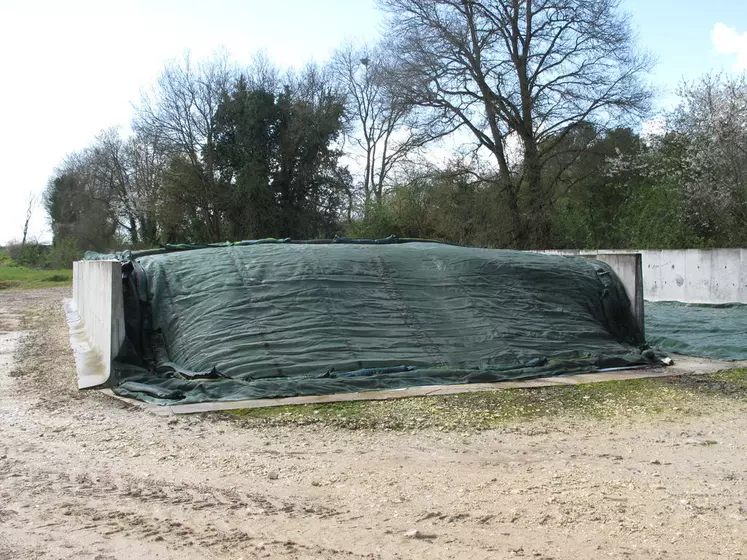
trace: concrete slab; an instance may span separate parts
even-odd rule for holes
[[[714,303],[727,303],[737,299],[740,285],[740,249],[723,249],[718,251],[714,251],[711,263],[711,279],[710,300]]]
[[[686,272],[685,282],[686,288],[686,292],[685,301],[691,303],[708,303],[711,298],[711,289],[713,277],[712,270],[713,252],[707,251],[699,251],[685,250]]]
[[[741,302],[747,303],[747,249],[743,248],[740,251],[740,263],[739,284],[737,294],[737,300]]]
[[[674,365],[666,367],[621,370],[574,375],[490,383],[416,387],[394,390],[271,399],[261,399],[225,402],[211,402],[180,405],[157,405],[118,396],[108,389],[101,392],[159,415],[186,414],[252,408],[261,408],[282,406],[342,402],[384,400],[512,389],[533,388],[573,385],[634,379],[706,374],[736,368],[747,368],[747,362],[733,362],[713,360],[674,355]]]
[[[653,301],[658,300],[658,295],[662,281],[661,266],[661,251],[651,252],[646,262],[642,262],[644,283],[644,296],[646,300]]]
[[[69,338],[75,361],[79,389],[100,386],[108,380],[110,368],[110,360],[105,360],[101,353],[96,350],[86,327],[80,315],[77,307],[72,299],[64,299],[63,305],[69,332]]]
[[[685,251],[641,251],[644,280],[644,298],[650,301],[686,301],[687,296]]]
[[[642,260],[644,298],[649,301],[678,301],[688,303],[713,304],[730,303],[747,303],[747,249],[726,249],[648,250],[635,251],[627,250],[571,250],[543,251],[549,253],[587,256],[597,254],[640,253]]]
[[[125,337],[121,264],[117,261],[78,261],[73,264],[73,299],[65,301],[65,309],[70,333],[71,345],[75,352],[78,377],[78,385],[81,389],[95,387],[106,383],[111,373],[111,361],[118,354]]]

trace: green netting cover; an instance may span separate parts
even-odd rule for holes
[[[747,360],[747,305],[735,303],[715,305],[689,304],[677,302],[645,302],[646,332],[648,341],[664,351],[707,358],[727,360]]]
[[[591,371],[601,368],[651,364],[657,356],[645,346],[622,285],[607,264],[583,258],[453,246],[431,242],[311,244],[280,242],[232,245],[128,256],[123,268],[127,341],[115,363],[112,385],[116,393],[158,403],[184,404],[210,400],[233,400],[366,391],[428,385],[480,382]]]

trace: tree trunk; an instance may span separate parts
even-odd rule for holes
[[[129,216],[129,222],[130,226],[129,227],[131,242],[135,246],[139,241],[138,231],[138,227],[137,222],[134,216]]]
[[[539,159],[539,150],[531,137],[525,138],[524,170],[525,186],[527,193],[527,219],[532,225],[524,249],[545,249],[548,242],[550,225],[547,213],[547,193],[544,192],[542,179],[541,166]]]

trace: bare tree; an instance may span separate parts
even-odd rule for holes
[[[158,138],[161,146],[173,158],[183,162],[181,169],[189,174],[190,182],[183,182],[185,189],[181,194],[187,204],[193,206],[206,228],[206,234],[209,239],[216,241],[221,239],[221,185],[218,171],[216,167],[215,120],[216,110],[235,79],[236,74],[225,55],[218,55],[209,62],[192,65],[188,54],[181,63],[171,62],[159,77],[155,90],[143,94],[141,102],[136,111],[133,127],[142,137]]]
[[[153,245],[158,242],[160,230],[157,216],[162,193],[162,183],[166,165],[166,156],[155,139],[141,136],[122,137],[118,129],[112,128],[100,133],[87,148],[68,156],[55,172],[45,194],[45,205],[50,215],[55,239],[72,238],[82,247],[107,247],[117,233],[126,235],[133,246],[142,243]]]
[[[386,182],[390,174],[397,165],[403,162],[429,139],[421,130],[417,132],[412,126],[413,107],[395,94],[387,80],[392,65],[380,47],[373,48],[348,44],[336,51],[331,65],[336,79],[345,95],[349,126],[347,135],[358,154],[362,163],[364,208],[368,208],[371,202],[381,203]]]
[[[258,51],[253,57],[246,71],[243,75],[247,81],[247,85],[252,89],[260,89],[272,93],[278,93],[281,89],[281,70],[269,57],[266,51]]]
[[[157,209],[162,192],[162,183],[167,164],[166,155],[157,137],[146,136],[142,133],[126,139],[122,138],[117,129],[111,129],[99,135],[89,149],[91,153],[91,163],[110,187],[112,195],[112,206],[115,212],[119,227],[126,232],[132,244],[144,243],[150,245],[156,244],[158,237]]]
[[[563,173],[545,177],[546,163],[557,155],[566,135],[581,123],[591,122],[600,130],[640,116],[647,108],[648,92],[640,80],[651,64],[650,57],[636,53],[627,17],[619,11],[620,0],[380,0],[380,4],[391,15],[386,43],[394,51],[398,62],[394,76],[399,95],[408,102],[439,112],[445,130],[467,129],[477,148],[489,152],[497,169],[498,184],[507,197],[509,223],[516,247],[543,246],[548,233],[552,189]],[[519,144],[520,149],[511,150],[512,141]]]
[[[30,222],[34,212],[38,204],[38,196],[34,193],[30,193],[27,202],[27,206],[26,215],[23,228],[23,232],[21,244],[21,251],[26,246],[27,238]]]

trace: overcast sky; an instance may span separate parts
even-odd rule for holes
[[[381,20],[373,0],[205,0],[0,0],[0,70],[3,80],[0,89],[0,164],[0,244],[20,238],[29,194],[41,194],[54,168],[67,154],[84,148],[102,128],[128,125],[141,89],[151,87],[165,62],[190,50],[194,59],[205,57],[224,46],[238,64],[247,64],[255,52],[262,49],[279,66],[299,66],[312,59],[322,63],[345,38],[376,40]],[[676,86],[683,78],[691,80],[708,71],[740,72],[747,70],[747,2],[732,0],[623,0],[623,7],[630,12],[642,46],[655,54],[659,62],[651,78],[660,93],[659,108],[673,103]],[[31,234],[42,240],[52,239],[42,207],[37,208],[31,224]]]

